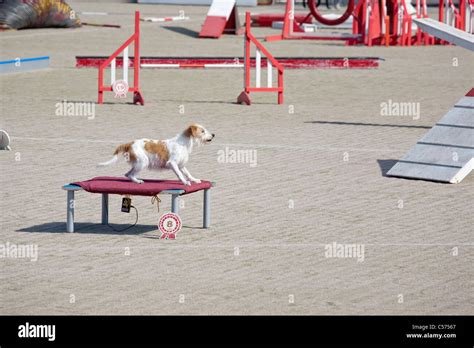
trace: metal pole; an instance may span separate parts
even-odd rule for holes
[[[74,191],[68,189],[67,194],[67,232],[74,232],[74,207],[75,203],[74,198]]]
[[[108,223],[108,208],[109,196],[107,193],[103,193],[102,196],[102,217],[101,222],[103,225],[107,225]]]
[[[177,214],[179,213],[179,194],[172,194],[171,203],[171,209],[172,213]]]
[[[203,228],[209,228],[210,224],[210,189],[206,189],[204,190],[203,209]]]

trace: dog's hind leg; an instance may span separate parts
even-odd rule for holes
[[[135,162],[133,166],[133,167],[124,175],[132,181],[136,183],[140,184],[144,183],[144,181],[136,177],[137,174],[147,166],[142,162],[138,161],[136,162]]]

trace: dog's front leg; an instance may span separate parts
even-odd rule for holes
[[[194,178],[187,169],[187,168],[183,166],[181,169],[181,170],[191,182],[200,183],[201,183],[201,180],[199,179]]]
[[[178,177],[181,182],[185,185],[190,186],[191,184],[184,176],[177,164],[173,161],[170,161],[169,163],[171,167],[174,172]]]

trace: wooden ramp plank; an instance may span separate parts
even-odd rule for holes
[[[456,103],[455,107],[461,107],[470,108],[474,108],[474,98],[472,97],[466,97],[468,96],[464,97]]]
[[[473,150],[469,149],[437,146],[422,144],[416,144],[400,161],[405,163],[409,162],[420,163],[430,163],[439,166],[455,167],[460,168],[473,157]]]
[[[445,167],[441,166],[440,167],[431,165],[399,162],[389,171],[389,176],[395,176],[414,179],[420,179],[450,183],[452,179],[456,176],[460,169],[458,168]]]
[[[465,48],[469,50],[474,51],[474,35],[471,34],[430,18],[413,18],[413,22],[417,25],[424,31],[443,40],[447,41],[451,43]]]
[[[417,164],[398,162],[390,171],[390,176],[395,176],[414,179],[420,179],[432,181],[436,181],[450,183],[459,183],[471,172],[474,166],[474,157],[461,169],[448,167],[421,164]]]
[[[474,169],[474,108],[469,107],[474,100],[474,97],[464,97],[425,135],[416,144],[407,154],[388,171],[387,175],[391,176],[444,182],[451,183],[458,183]]]
[[[418,141],[418,143],[427,143],[434,144],[457,147],[466,147],[474,149],[474,130],[470,128],[447,126],[434,126],[429,132]]]
[[[474,109],[455,107],[448,112],[436,125],[455,125],[463,127],[474,127]]]

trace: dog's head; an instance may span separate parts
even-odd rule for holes
[[[205,128],[202,126],[198,124],[192,124],[185,130],[184,135],[192,140],[196,143],[199,144],[203,144],[211,142],[212,140],[215,136],[215,134],[211,133]]]

